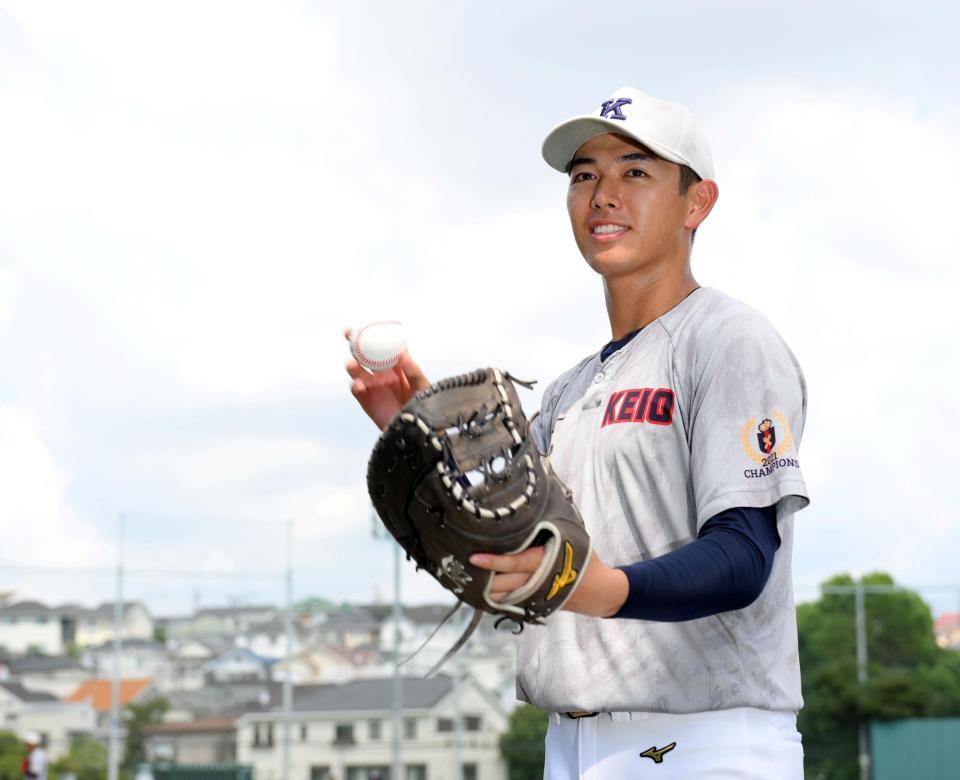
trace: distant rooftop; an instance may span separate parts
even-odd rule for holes
[[[105,712],[111,708],[112,696],[112,680],[106,679],[94,679],[83,683],[71,694],[64,699],[65,701],[80,702],[89,700],[97,712]],[[152,681],[146,677],[137,679],[128,679],[120,681],[120,701],[122,707],[136,700],[140,695],[150,687]]]
[[[48,693],[30,690],[18,683],[7,681],[0,681],[0,687],[6,690],[11,694],[24,702],[56,702],[60,700],[56,697]]]
[[[77,662],[66,656],[54,656],[39,654],[26,656],[11,662],[11,672],[14,676],[24,674],[43,672],[49,672],[61,670],[81,670],[82,668]]]
[[[294,710],[301,712],[348,711],[367,711],[386,710],[391,707],[393,692],[393,678],[375,678],[353,680],[342,684],[299,686],[294,689]],[[415,677],[401,678],[403,708],[408,710],[428,709],[438,702],[452,690],[452,677],[439,675],[430,679]]]

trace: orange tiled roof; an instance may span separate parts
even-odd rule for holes
[[[947,630],[960,626],[960,613],[942,613],[936,620],[934,624],[934,628],[936,631]]]
[[[112,680],[94,679],[81,684],[74,692],[65,698],[66,701],[75,702],[90,701],[97,712],[106,712],[111,708],[112,694]],[[140,679],[126,679],[120,681],[120,706],[125,706],[134,701],[150,686],[151,681],[148,677]]]

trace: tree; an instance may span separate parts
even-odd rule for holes
[[[508,729],[500,738],[500,750],[508,765],[509,780],[528,780],[542,775],[544,763],[544,744],[548,723],[548,714],[528,704],[521,704],[510,714]]]
[[[163,716],[170,710],[170,703],[166,698],[157,697],[140,704],[130,703],[126,709],[126,720],[127,734],[123,766],[132,771],[141,763],[145,762],[145,741],[144,728],[151,725],[157,725],[163,721]]]
[[[864,595],[868,662],[868,683],[862,691],[857,680],[855,602],[853,595],[824,593],[817,602],[799,605],[797,612],[804,704],[798,721],[803,736],[807,776],[835,780],[855,780],[860,775],[857,760],[859,722],[909,717],[951,716],[960,714],[960,655],[936,646],[929,607],[916,593],[905,591]],[[895,585],[888,574],[874,573],[862,577],[864,585]],[[825,582],[824,586],[851,586],[856,583],[849,575],[838,575]]]
[[[61,758],[52,765],[53,772],[58,776],[68,773],[72,774],[79,780],[100,780],[107,775],[107,766],[108,752],[106,747],[96,739],[84,735],[73,739],[68,755]]]
[[[27,752],[24,744],[13,732],[2,730],[0,734],[0,780],[22,780],[22,761]]]

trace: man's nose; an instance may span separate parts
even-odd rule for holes
[[[598,177],[591,202],[591,206],[595,209],[610,208],[617,208],[620,204],[620,194],[615,181],[606,176]]]

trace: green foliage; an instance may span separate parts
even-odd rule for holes
[[[867,684],[862,691],[857,681],[855,603],[853,595],[824,593],[818,602],[800,605],[797,611],[800,657],[805,708],[800,712],[799,727],[803,735],[807,776],[833,780],[857,780],[858,726],[860,722],[911,717],[944,717],[960,715],[960,654],[939,648],[934,639],[930,609],[916,593],[904,591],[864,595],[868,665]],[[864,585],[895,585],[888,574],[876,573],[863,576]],[[852,586],[856,582],[847,575],[838,575],[825,582],[825,586]]]
[[[76,662],[80,661],[82,657],[82,648],[74,642],[72,642],[67,645],[66,652],[67,656],[72,660]]]
[[[161,644],[166,645],[167,640],[168,636],[165,628],[161,626],[155,626],[153,632],[153,640]]]
[[[510,714],[508,729],[500,738],[500,751],[508,765],[509,780],[525,780],[542,776],[544,761],[544,744],[548,723],[548,714],[528,704],[521,704]]]
[[[296,602],[293,606],[294,611],[300,613],[320,613],[330,611],[335,605],[328,600],[321,597],[311,596]]]
[[[126,769],[134,770],[137,765],[145,761],[145,741],[144,728],[151,725],[155,725],[163,722],[163,718],[170,708],[170,703],[166,698],[156,697],[140,704],[132,703],[126,707],[126,718],[127,736],[124,756],[122,764]]]
[[[106,776],[108,753],[106,746],[96,739],[85,736],[79,736],[72,741],[69,753],[52,764],[51,769],[51,777],[58,777],[66,773],[72,774],[79,780],[101,780]]]
[[[21,769],[22,761],[27,752],[26,747],[14,732],[3,730],[0,733],[0,780],[22,780],[23,775]]]

